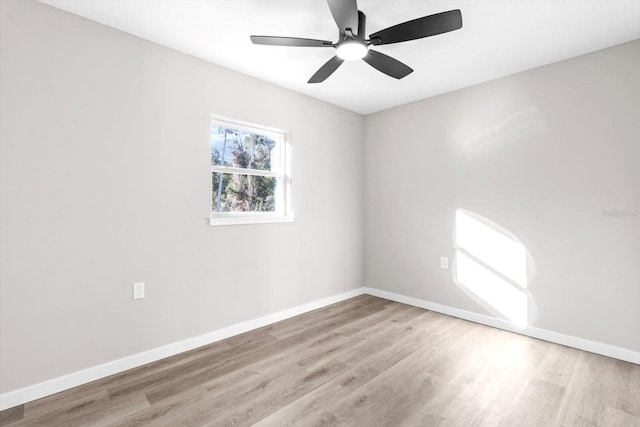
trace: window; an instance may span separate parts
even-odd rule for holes
[[[215,116],[212,117],[210,141],[211,145],[212,203],[211,225],[241,224],[292,221],[290,161],[290,138],[288,132],[245,123]]]

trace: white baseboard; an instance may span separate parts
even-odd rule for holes
[[[456,308],[381,290],[365,287],[365,293],[370,295],[418,307],[481,324],[517,333],[523,335],[582,350],[633,363],[640,365],[640,353],[632,350],[559,333],[534,327],[527,326],[521,328],[509,321]]]
[[[208,333],[113,361],[0,395],[0,411],[50,395],[149,363],[212,343],[304,313],[336,303],[359,295],[366,294],[414,306],[528,336],[633,363],[640,364],[640,353],[635,351],[533,327],[520,328],[508,321],[419,299],[372,288],[364,287],[281,311],[255,319],[233,325]]]
[[[133,368],[206,345],[301,314],[339,302],[365,293],[363,287],[354,290],[315,301],[251,320],[232,325],[206,334],[194,337],[123,358],[23,388],[0,395],[0,410],[3,410],[72,388],[84,384]]]

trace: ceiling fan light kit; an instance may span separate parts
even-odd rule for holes
[[[344,60],[358,60],[363,58],[367,55],[368,51],[368,47],[365,43],[355,40],[347,40],[342,42],[337,45],[337,50],[336,52],[337,56]]]
[[[336,54],[328,61],[309,79],[308,83],[316,83],[323,82],[341,65],[344,60],[363,60],[377,70],[393,78],[400,79],[414,71],[403,63],[391,57],[369,48],[369,47],[396,43],[428,37],[456,30],[462,28],[462,18],[460,10],[453,10],[423,17],[392,26],[372,34],[366,40],[365,36],[366,18],[364,13],[358,10],[356,0],[327,0],[329,8],[339,31],[339,40],[335,43],[329,41],[312,39],[276,36],[259,36],[253,35],[249,38],[255,44],[279,46],[312,47],[331,47],[337,49]]]

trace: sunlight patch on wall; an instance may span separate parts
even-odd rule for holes
[[[481,261],[486,265],[497,271],[523,288],[527,287],[526,253],[526,249],[522,244],[460,210],[456,214],[456,235],[455,239],[456,248],[461,248]]]
[[[526,326],[528,319],[528,298],[525,289],[527,285],[527,251],[523,244],[503,231],[498,230],[496,226],[492,226],[489,221],[481,221],[479,217],[460,209],[456,211],[456,227],[455,240],[456,254],[455,277],[457,284],[473,294],[483,305],[487,305],[519,326]]]
[[[457,279],[460,284],[464,286],[509,319],[519,326],[524,326],[527,322],[527,299],[526,295],[523,291],[516,288],[498,275],[491,271],[462,252],[458,252],[456,257]]]

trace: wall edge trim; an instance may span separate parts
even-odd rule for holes
[[[308,312],[321,308],[364,294],[364,288],[360,287],[353,290],[324,298],[253,319],[228,326],[211,332],[172,343],[88,368],[5,393],[0,395],[0,411],[7,409],[112,375],[209,344]]]
[[[516,333],[522,335],[550,342],[636,364],[640,365],[640,352],[612,345],[534,327],[528,326],[522,328],[509,321],[452,307],[420,299],[373,288],[365,287],[365,293],[374,296],[425,309],[466,320]]]
[[[366,294],[417,307],[527,336],[640,365],[640,353],[632,350],[569,335],[529,326],[521,328],[509,321],[440,304],[425,300],[368,287],[362,287],[335,295],[225,327],[217,330],[149,350],[32,385],[0,395],[0,411],[7,409],[112,375],[209,344],[311,311],[361,295]]]

